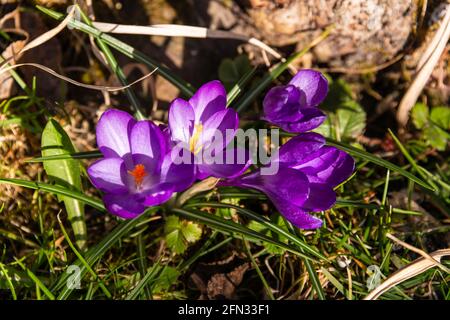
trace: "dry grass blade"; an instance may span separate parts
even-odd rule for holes
[[[75,7],[73,7],[68,14],[64,20],[54,28],[46,32],[40,36],[30,42],[23,48],[19,54],[22,54],[27,51],[39,46],[53,38],[63,30],[64,30],[70,21],[73,17],[75,13]]]
[[[404,268],[398,271],[393,274],[379,286],[375,289],[367,296],[363,300],[374,300],[381,296],[385,292],[399,284],[432,268],[436,266],[436,263],[426,258],[419,258]],[[442,249],[434,252],[430,254],[433,260],[439,261],[446,256],[450,256],[450,249]]]
[[[431,42],[423,54],[418,63],[416,70],[418,72],[423,68],[425,64],[430,58],[434,51],[438,45],[440,40],[444,34],[445,30],[445,23],[442,23],[440,27],[436,32]]]
[[[94,22],[93,25],[99,30],[106,33],[125,34],[147,35],[175,37],[182,37],[210,39],[228,39],[244,41],[268,53],[283,62],[286,60],[278,52],[263,42],[255,38],[226,31],[218,30],[213,30],[201,27],[181,25],[165,24],[160,24],[148,26],[125,25],[100,22]],[[289,67],[295,72],[297,70],[292,66]]]
[[[75,13],[75,7],[73,7],[69,13],[63,21],[54,28],[46,32],[33,40],[24,46],[19,52],[12,56],[4,60],[0,65],[0,67],[6,64],[12,60],[17,61],[25,52],[37,47],[45,43],[54,37],[64,29],[65,29],[68,24],[72,19]],[[2,68],[0,71],[4,69]]]
[[[416,77],[400,103],[397,113],[397,120],[401,126],[405,126],[408,122],[410,109],[412,109],[421,93],[445,49],[450,37],[450,3],[446,8],[446,13],[442,21],[439,29],[436,33],[431,44],[435,46],[429,48],[425,53],[419,64],[421,67]]]
[[[386,237],[408,249],[421,255],[426,259],[430,260],[430,262],[434,263],[439,267],[446,273],[450,273],[450,270],[443,265],[438,261],[436,260],[426,252],[404,242],[387,232]]]
[[[33,63],[21,63],[23,64],[18,64],[10,66],[5,66],[0,69],[0,74],[17,68],[25,66],[29,66],[37,68],[46,72],[60,79],[75,85],[81,87],[94,90],[103,91],[114,92],[123,90],[128,88],[144,80],[149,77],[155,72],[158,71],[156,67],[151,73],[147,74],[133,82],[125,86],[104,86],[92,85],[84,84],[72,79],[57,73],[57,72],[45,66],[39,64]]]

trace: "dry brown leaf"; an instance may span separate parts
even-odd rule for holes
[[[0,100],[7,99],[15,94],[16,90],[15,83],[13,77],[8,73],[0,74]],[[13,56],[23,48],[25,44],[25,41],[17,41],[10,44],[2,54],[3,59],[7,59]]]
[[[246,271],[250,268],[250,264],[246,263],[237,267],[230,272],[226,274],[222,273],[213,275],[208,282],[207,287],[207,294],[209,299],[236,299],[236,289],[242,281]]]

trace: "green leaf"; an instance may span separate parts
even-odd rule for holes
[[[342,107],[337,110],[336,115],[337,120],[339,124],[340,136],[342,139],[349,138],[355,138],[362,134],[364,129],[366,125],[366,113],[358,103],[354,101],[350,101],[345,103]]]
[[[82,188],[80,163],[76,159],[67,159],[66,160],[44,161],[44,169],[49,177],[56,185],[63,186],[71,190],[81,192]],[[57,121],[50,119],[43,131],[41,144],[42,156],[46,157],[74,153],[75,151],[69,137]],[[84,214],[84,205],[81,201],[65,196],[58,196],[59,201],[63,201],[76,239],[77,246],[82,250],[86,250],[87,231]]]
[[[221,80],[228,92],[244,75],[245,75],[252,70],[250,62],[247,55],[240,55],[233,59],[227,58],[223,59],[219,67],[218,72],[219,79]]]
[[[433,125],[433,124],[428,127],[424,128],[423,133],[423,137],[429,144],[435,148],[440,151],[445,151],[447,144],[448,139],[447,138],[446,132],[436,125]]]
[[[327,137],[336,137],[340,140],[350,140],[354,139],[363,133],[366,125],[366,113],[361,106],[353,98],[350,86],[343,80],[339,79],[330,83],[330,91],[328,97],[320,107],[327,111],[328,116],[325,122],[318,128],[315,131]]]
[[[450,130],[450,107],[446,106],[438,106],[440,107],[436,107],[432,108],[430,116],[431,121],[442,129],[445,130]]]
[[[166,240],[167,244],[175,253],[179,254],[183,253],[187,248],[189,243],[193,243],[199,239],[200,239],[202,231],[200,227],[196,224],[190,221],[185,221],[187,220],[180,221],[179,217],[175,216],[169,216],[166,220],[165,230],[166,236]]]
[[[0,184],[5,183],[24,187],[36,190],[40,190],[61,196],[65,196],[73,199],[78,200],[93,207],[103,212],[107,212],[101,200],[85,195],[84,193],[68,189],[68,188],[61,186],[38,182],[31,181],[19,179],[14,179],[0,178]]]
[[[411,115],[413,123],[417,129],[422,129],[428,122],[429,113],[429,109],[428,106],[422,103],[418,103],[413,107]]]
[[[155,293],[167,292],[171,287],[173,285],[176,283],[181,273],[176,268],[168,266],[166,266],[155,280],[155,281],[152,287],[152,292]]]

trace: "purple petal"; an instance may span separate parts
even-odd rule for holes
[[[180,98],[177,98],[172,102],[170,107],[168,121],[172,139],[174,141],[180,141],[184,142],[188,144],[192,133],[193,132],[195,116],[194,111],[191,105],[186,101]]]
[[[163,158],[166,153],[166,148],[167,148],[165,139],[160,129],[153,123],[149,121],[138,121],[132,128],[130,136],[131,149],[134,165],[139,164],[143,164],[148,172],[151,173],[159,169]]]
[[[303,159],[300,163],[294,167],[308,175],[309,182],[326,183],[334,187],[347,179],[352,173],[354,171],[355,163],[352,157],[343,151],[333,147],[325,146]]]
[[[167,154],[163,162],[161,169],[161,181],[165,183],[169,183],[173,185],[173,192],[180,192],[185,190],[191,186],[195,180],[195,166],[192,161],[185,163],[176,164],[172,161],[171,154]]]
[[[196,165],[196,179],[199,180],[203,180],[211,176],[211,175],[209,171],[205,171],[208,169],[203,166]]]
[[[305,175],[298,171],[290,168],[280,167],[277,175],[265,176],[261,175],[259,170],[245,176],[219,182],[223,186],[233,186],[251,188],[258,190],[266,194],[280,213],[288,220],[297,227],[303,229],[316,229],[322,227],[322,221],[308,214],[302,207],[308,199],[309,193],[309,184]]]
[[[165,142],[165,145],[169,147],[166,148],[166,153],[170,152],[173,143],[171,139],[171,134],[169,126],[165,124],[161,124],[158,126],[161,131],[163,137]]]
[[[219,178],[231,178],[236,177],[241,175],[248,169],[251,164],[251,159],[249,151],[240,147],[232,149],[227,149],[223,150],[216,155],[210,158],[203,159],[209,163],[199,164],[198,167],[199,171],[197,177],[199,179],[203,179],[207,177],[211,176]],[[213,163],[212,161],[216,159],[218,160]]]
[[[220,81],[216,80],[209,82],[200,87],[194,95],[189,101],[195,112],[195,123],[202,123],[209,119],[213,114],[226,108],[226,91]]]
[[[322,227],[323,221],[311,215],[306,212],[301,208],[290,203],[284,201],[280,198],[271,198],[274,204],[280,213],[289,221],[298,228],[306,230],[316,229]]]
[[[249,174],[245,176],[220,182],[219,184],[223,186],[231,186],[246,187],[256,189],[266,194],[271,200],[277,209],[283,216],[297,227],[303,229],[315,229],[321,227],[323,221],[308,214],[303,206],[308,199],[310,191],[308,182],[306,176],[299,171],[284,167],[280,167],[277,175],[261,175],[259,171]]]
[[[266,194],[272,199],[280,199],[280,201],[293,204],[297,206],[302,206],[308,198],[309,190],[309,182],[305,174],[298,170],[293,169],[281,166],[276,174],[270,175],[262,175],[260,170],[254,172],[247,175],[226,181],[221,185],[231,185],[256,189]]]
[[[326,97],[328,93],[328,81],[320,72],[312,70],[307,69],[301,70],[290,80],[289,84],[294,85],[304,93],[306,97],[306,106],[310,107],[314,107],[320,104]]]
[[[239,124],[239,120],[238,115],[235,110],[231,109],[226,109],[213,114],[203,125],[203,129],[198,142],[197,145],[201,146],[205,149],[212,148],[216,148],[217,150],[221,150],[225,148],[234,137]]]
[[[325,120],[326,116],[323,112],[316,108],[310,107],[312,108],[304,108],[298,109],[295,121],[294,118],[281,121],[269,121],[277,125],[284,130],[288,132],[295,133],[300,133],[309,131],[314,129],[320,126]]]
[[[87,171],[93,185],[98,189],[102,191],[116,194],[120,194],[128,192],[128,188],[126,186],[124,182],[124,175],[126,175],[125,164],[121,158],[107,158],[98,160],[89,166]]]
[[[335,204],[336,200],[336,195],[334,191],[330,185],[326,184],[310,183],[310,192],[307,200],[302,207],[308,211],[315,212],[327,210],[331,208]]]
[[[107,210],[111,213],[125,219],[130,219],[135,218],[144,212],[146,208],[143,204],[137,201],[136,197],[128,194],[124,195],[105,194],[103,197],[103,201]]]
[[[134,118],[126,112],[114,109],[111,109],[104,112],[99,120],[96,128],[97,144],[100,150],[104,155],[106,157],[122,157],[130,152],[130,148],[129,137],[132,126],[137,122]]]
[[[278,161],[286,165],[286,166],[293,167],[301,163],[307,157],[318,150],[325,145],[325,138],[319,134],[310,132],[301,134],[300,134],[290,139],[288,142],[281,146],[279,150]],[[276,161],[277,159],[272,160]]]
[[[301,101],[307,101],[303,96],[302,100],[302,93],[299,89],[292,85],[288,85],[286,86],[277,86],[269,90],[265,97],[263,101],[264,119],[272,123],[276,122],[285,121],[293,121],[297,120],[299,116],[298,111],[302,106]]]
[[[157,185],[156,185],[151,189],[146,191],[142,200],[142,204],[146,206],[153,206],[161,204],[169,200],[173,194],[174,190],[174,185],[170,183],[161,183]]]

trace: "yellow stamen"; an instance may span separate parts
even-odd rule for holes
[[[191,152],[195,154],[196,154],[201,150],[202,146],[200,144],[200,146],[196,148],[197,144],[203,130],[203,125],[201,124],[196,124],[194,127],[194,131],[192,136],[189,141],[189,147]]]
[[[142,184],[144,177],[148,175],[146,171],[145,166],[142,164],[137,164],[133,170],[127,172],[134,178],[135,182],[137,188],[140,188]]]

